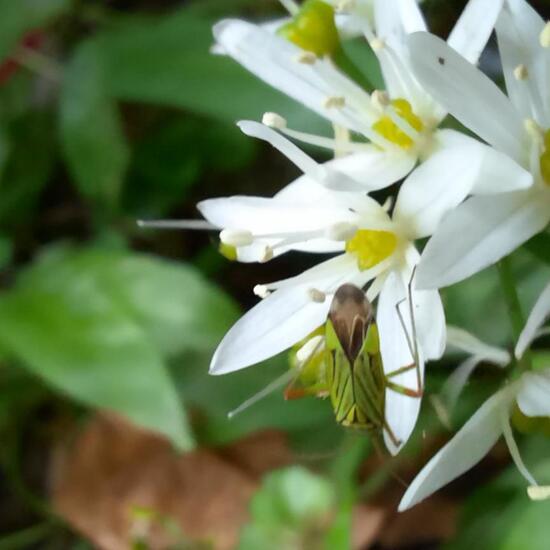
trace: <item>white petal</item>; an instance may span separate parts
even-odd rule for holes
[[[502,432],[501,414],[502,410],[510,406],[512,399],[508,388],[497,393],[487,400],[462,428],[428,463],[415,478],[407,490],[399,505],[399,511],[404,511],[417,504],[465,472],[479,462],[487,453],[499,438]]]
[[[256,235],[288,234],[291,236],[296,233],[320,231],[334,223],[347,221],[354,222],[359,218],[344,207],[330,206],[325,204],[306,206],[296,203],[275,199],[247,196],[234,196],[226,198],[209,199],[199,203],[197,207],[203,216],[209,221],[220,228],[239,229],[247,230]]]
[[[490,37],[503,4],[503,0],[470,0],[460,17],[448,38],[447,43],[467,60],[471,63],[476,64]]]
[[[377,311],[377,320],[380,336],[381,353],[386,375],[414,362],[407,340],[407,335],[401,323],[397,310],[397,306],[407,295],[406,290],[397,272],[391,272],[387,277],[379,297]],[[393,455],[397,454],[409,438],[415,426],[420,408],[421,399],[407,396],[388,389],[386,391],[385,420],[400,444],[395,446],[386,429],[384,430],[384,438],[387,448]],[[414,390],[418,389],[416,370],[412,369],[406,372],[391,378],[392,382]],[[409,316],[406,303],[402,303],[400,310],[409,335],[412,333]],[[419,367],[423,381],[424,364],[421,357]]]
[[[409,33],[426,30],[426,25],[421,12],[415,0],[396,0],[389,2],[385,0],[375,0],[375,23],[377,37],[385,46],[375,51],[380,63],[386,87],[392,98],[405,98],[410,102],[417,114],[425,114],[424,102],[432,102],[423,91],[413,75],[409,63],[406,42],[406,38]]]
[[[297,60],[302,52],[300,48],[260,27],[240,20],[224,20],[214,27],[215,38],[229,55],[258,77],[328,119],[343,126],[361,132],[362,125],[356,115],[356,111],[351,106],[361,97],[366,110],[370,103],[369,96],[351,81],[343,75],[327,60],[318,59],[314,64],[301,63]],[[344,91],[348,101],[342,109],[330,109],[325,106],[326,99],[330,97],[340,97]]]
[[[322,170],[319,164],[292,142],[274,130],[260,123],[253,121],[240,121],[238,125],[242,132],[248,136],[257,138],[265,141],[269,143],[289,159],[304,173],[316,180],[321,180],[323,175]]]
[[[545,49],[540,46],[539,39],[540,34],[544,27],[545,22],[529,4],[523,0],[516,0],[507,2],[498,20],[496,28],[504,75],[508,94],[518,110],[525,117],[533,118],[546,127],[550,122],[548,109],[550,105],[547,91],[548,73],[550,66],[550,57]],[[524,65],[527,72],[526,79],[516,79],[514,72],[519,65]]]
[[[536,417],[550,416],[550,369],[542,371],[528,372],[523,375],[521,380],[522,386],[517,397],[517,403],[522,412],[527,416]]]
[[[326,166],[339,173],[345,174],[361,184],[366,192],[382,189],[404,178],[413,168],[416,162],[416,156],[404,153],[399,155],[392,151],[386,152],[375,146],[371,146],[365,153],[355,153],[327,162]]]
[[[462,280],[498,261],[544,228],[550,219],[550,210],[547,197],[543,194],[528,190],[519,192],[505,193],[495,196],[478,196],[469,199],[448,215],[424,249],[417,275],[417,287],[422,288],[441,288]]]
[[[473,356],[468,358],[453,369],[452,373],[447,379],[440,392],[441,399],[448,411],[452,411],[457,403],[459,397],[476,367],[484,360],[478,356]]]
[[[390,45],[399,53],[403,53],[406,47],[406,35],[418,31],[425,31],[427,27],[421,12],[415,0],[395,0],[391,1],[383,0],[375,0],[375,27],[378,38]]]
[[[264,140],[269,143],[283,154],[290,160],[305,174],[312,179],[327,187],[341,191],[365,191],[364,178],[364,174],[361,181],[356,180],[345,173],[336,169],[334,163],[319,164],[288,139],[273,129],[254,121],[241,121],[237,124],[245,134],[249,136]],[[374,185],[374,189],[381,188]],[[353,171],[357,174],[357,168]],[[386,160],[386,171],[388,164]],[[345,162],[340,164],[345,166]]]
[[[550,283],[543,291],[537,300],[530,314],[525,326],[520,335],[515,350],[515,354],[516,358],[521,358],[526,350],[537,336],[539,330],[550,315]]]
[[[533,184],[533,176],[509,156],[466,135],[451,129],[445,129],[436,132],[437,147],[441,149],[446,147],[469,146],[482,149],[482,160],[478,176],[472,190],[472,194],[491,194],[526,189]]]
[[[289,348],[294,344],[305,337],[325,321],[330,305],[330,299],[322,303],[312,301],[308,292],[312,287],[324,291],[327,287],[333,289],[357,274],[357,270],[350,273],[347,262],[342,263],[336,258],[312,268],[297,278],[294,285],[286,285],[265,298],[243,316],[227,333],[218,347],[212,359],[210,370],[211,374],[226,374],[260,362]]]
[[[506,350],[486,344],[470,333],[456,326],[447,326],[447,345],[458,349],[467,353],[478,357],[484,361],[490,362],[499,366],[506,366],[511,360],[510,354]]]
[[[444,309],[439,292],[434,290],[416,290],[416,278],[412,281],[413,273],[420,260],[420,255],[412,244],[406,251],[406,268],[401,269],[401,280],[406,288],[409,296],[409,288],[412,282],[412,300],[414,304],[413,313],[418,342],[422,356],[426,360],[436,360],[441,358],[445,350],[446,344],[446,325]],[[405,313],[410,318],[410,311]]]
[[[394,219],[402,228],[411,239],[422,238],[430,235],[435,231],[441,220],[449,211],[459,205],[468,195],[477,179],[483,157],[483,148],[468,147],[452,147],[440,150],[414,170],[404,183],[399,193],[394,213]]]
[[[490,144],[519,162],[523,161],[523,152],[522,137],[524,132],[522,120],[508,99],[491,80],[463,58],[438,37],[425,33],[415,33],[409,37],[412,65],[417,77],[434,99],[468,128],[476,133]]]

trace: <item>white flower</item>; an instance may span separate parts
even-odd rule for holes
[[[486,156],[474,192],[483,193],[524,188],[531,182],[528,176],[513,160],[454,130],[437,128],[447,113],[429,95],[414,77],[407,55],[406,40],[408,33],[427,28],[415,0],[394,1],[374,0],[375,36],[364,18],[357,17],[376,52],[384,75],[387,91],[374,91],[371,96],[337,67],[329,57],[320,57],[257,25],[238,20],[224,20],[214,27],[215,39],[232,57],[257,76],[305,105],[333,123],[336,130],[336,139],[313,135],[290,129],[283,118],[272,114],[264,118],[265,122],[291,138],[333,150],[336,154],[363,153],[361,161],[363,181],[372,181],[376,178],[387,185],[404,178],[419,161],[430,162],[435,153],[451,149],[469,147],[468,154]],[[501,7],[501,0],[471,0],[449,38],[449,43],[475,64],[487,40]],[[498,185],[486,173],[486,169],[499,171]],[[351,139],[354,134],[367,138],[370,143]],[[446,177],[448,171],[444,169],[439,173],[435,177]]]
[[[531,486],[538,485],[523,463],[513,437],[510,421],[510,416],[516,403],[523,415],[530,417],[550,417],[550,365],[545,370],[526,371],[520,378],[506,386],[487,400],[462,428],[428,463],[417,476],[407,490],[400,503],[399,510],[403,511],[415,505],[474,466],[485,456],[503,434],[516,465]],[[548,285],[539,298],[533,309],[517,343],[515,351],[516,358],[520,358],[533,340],[540,334],[540,328],[550,313],[550,285]],[[462,347],[478,357],[497,363],[502,359],[494,348],[487,347],[474,339],[462,338]],[[502,354],[508,353],[502,350]]]
[[[435,36],[424,33],[413,34],[409,39],[412,59],[416,75],[430,93],[461,122],[490,144],[530,172],[532,183],[527,190],[470,198],[446,219],[425,249],[418,274],[418,285],[422,288],[439,288],[461,280],[496,262],[546,227],[550,220],[550,94],[548,86],[548,76],[550,69],[550,28],[524,0],[507,0],[496,26],[508,96],[504,95],[494,83]],[[494,190],[500,179],[497,166],[494,175],[487,173],[489,187]],[[500,191],[508,191],[512,186],[508,185]]]
[[[482,159],[466,156],[461,148],[437,153],[431,163],[423,164],[406,179],[401,188],[391,218],[386,209],[360,191],[333,191],[327,183],[342,176],[336,170],[355,157],[340,158],[325,165],[318,165],[279,134],[258,123],[244,122],[239,125],[248,134],[266,139],[290,156],[306,173],[271,199],[256,197],[234,197],[205,200],[197,207],[212,226],[222,230],[221,237],[227,245],[235,246],[238,259],[242,261],[266,261],[289,250],[340,254],[293,278],[256,287],[255,292],[264,299],[235,324],[222,340],[212,360],[211,374],[225,374],[255,364],[289,348],[325,322],[331,296],[341,284],[348,282],[361,286],[371,283],[366,295],[372,301],[379,295],[377,318],[381,341],[381,352],[386,372],[394,371],[413,361],[396,305],[408,297],[407,287],[419,258],[413,241],[431,235],[447,212],[463,201],[479,168]],[[441,357],[445,344],[444,314],[438,291],[416,291],[412,294],[421,361]],[[415,424],[421,400],[388,391],[386,414],[388,422],[401,442],[406,442]],[[396,378],[396,383],[409,387],[416,387],[415,371],[409,371]],[[401,313],[411,335],[410,316],[405,302]],[[449,173],[446,179],[434,178],[432,172],[439,173],[445,166]],[[342,182],[353,172],[346,164],[347,175]],[[391,452],[398,451],[387,441]]]

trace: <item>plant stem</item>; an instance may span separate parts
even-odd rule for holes
[[[525,319],[517,290],[517,286],[511,264],[510,258],[506,257],[497,264],[501,286],[505,300],[512,327],[514,341],[517,342],[525,324]],[[517,362],[521,370],[530,370],[532,366],[528,351],[526,351],[523,357]]]
[[[500,281],[512,327],[514,340],[517,341],[523,329],[525,320],[517,291],[516,281],[513,273],[509,256],[500,261],[497,265]]]

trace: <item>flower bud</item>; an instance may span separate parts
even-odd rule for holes
[[[340,49],[340,41],[334,18],[334,8],[321,0],[306,0],[298,12],[290,22],[286,24],[279,30],[279,34],[304,50],[313,53],[319,57],[334,55]]]

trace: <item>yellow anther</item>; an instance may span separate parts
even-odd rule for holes
[[[371,268],[390,256],[395,250],[397,246],[397,238],[395,234],[387,231],[369,230],[358,230],[354,236],[346,242],[346,252],[355,254],[357,256],[358,266],[360,270],[365,270]]]
[[[319,57],[336,54],[340,47],[340,41],[334,18],[334,8],[321,0],[306,0],[298,12],[289,23],[286,24],[279,29],[279,34],[304,50],[312,53]]]
[[[519,64],[514,70],[513,73],[516,80],[521,81],[525,80],[527,79],[529,75],[527,67],[523,64]]]
[[[317,60],[317,56],[313,53],[308,51],[304,51],[299,53],[296,57],[296,61],[299,63],[309,65],[314,65]]]
[[[547,130],[544,134],[544,150],[539,160],[539,165],[542,178],[545,183],[550,186],[550,130]]]
[[[378,120],[371,128],[388,140],[405,149],[410,149],[414,144],[413,139],[400,129],[390,117],[386,115]],[[421,132],[424,127],[422,120],[415,114],[409,102],[404,99],[397,99],[390,102],[398,116],[404,120],[416,131]]]
[[[345,105],[345,97],[332,96],[325,99],[323,106],[327,109],[337,108],[343,108]]]
[[[220,254],[230,261],[236,261],[237,259],[237,248],[234,246],[229,245],[222,242],[220,242],[218,250],[219,250]]]
[[[539,37],[539,39],[540,43],[543,48],[550,48],[550,22],[547,22],[542,31]]]

